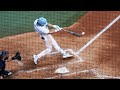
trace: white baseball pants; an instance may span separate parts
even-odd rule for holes
[[[59,47],[57,43],[51,35],[50,34],[43,37],[44,38],[43,41],[46,47],[46,49],[42,51],[42,52],[37,55],[38,57],[39,58],[40,58],[50,53],[51,51],[52,53],[52,46],[59,52],[62,54],[65,54],[65,51]]]

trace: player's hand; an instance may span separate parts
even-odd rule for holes
[[[56,30],[55,31],[57,32],[62,30],[64,28],[62,28],[57,25],[53,25],[53,26]]]
[[[60,27],[59,27],[60,30],[64,29]]]

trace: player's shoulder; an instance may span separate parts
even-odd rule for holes
[[[34,23],[37,23],[38,19],[36,19],[35,18]]]

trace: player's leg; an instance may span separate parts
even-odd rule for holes
[[[61,48],[60,47],[51,35],[52,44],[55,49],[63,55],[63,58],[73,57],[71,56],[74,56],[67,53]]]
[[[2,78],[12,75],[12,72],[5,70],[3,70],[1,75],[2,77]]]
[[[45,38],[47,39],[43,41],[46,47],[47,48],[40,53],[36,55],[33,55],[35,65],[36,64],[37,64],[41,57],[42,57],[48,54],[52,51],[52,43],[50,39],[49,38]]]

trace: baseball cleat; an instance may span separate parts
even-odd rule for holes
[[[36,63],[36,66],[38,62],[38,58],[37,55],[33,55],[35,65]]]
[[[74,56],[72,55],[71,55],[67,53],[63,55],[63,58],[69,58]]]
[[[10,72],[9,71],[8,76],[12,75],[12,72]]]

